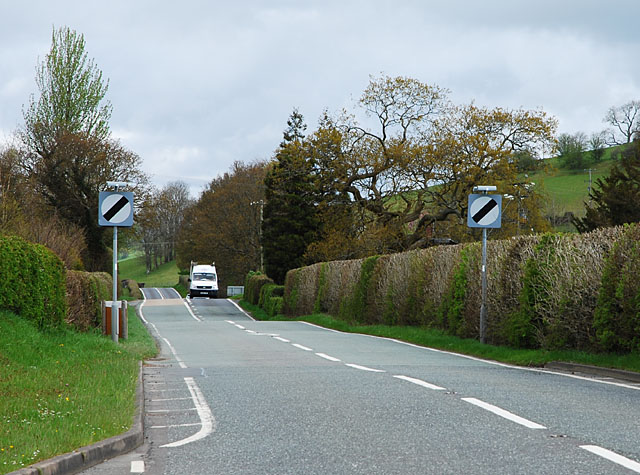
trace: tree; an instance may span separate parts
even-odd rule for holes
[[[294,109],[284,133],[284,140],[275,154],[275,159],[265,178],[265,201],[262,228],[262,243],[264,251],[265,272],[277,283],[284,283],[286,272],[290,269],[302,266],[304,262],[303,256],[309,244],[316,239],[318,227],[316,216],[317,189],[313,174],[313,163],[306,151],[303,132],[306,128],[301,114]]]
[[[338,192],[347,193],[362,212],[356,214],[367,220],[361,227],[364,233],[372,232],[385,242],[383,253],[428,246],[437,237],[467,238],[466,219],[467,197],[475,184],[497,184],[501,192],[515,194],[514,183],[518,183],[513,153],[525,149],[536,157],[553,146],[556,122],[541,111],[490,109],[473,106],[453,106],[446,101],[445,90],[408,78],[382,77],[371,81],[359,103],[377,123],[377,130],[360,126],[350,115],[337,120],[341,142],[339,153],[327,154],[327,159],[322,162],[323,172],[335,179]],[[439,223],[437,232],[433,232],[435,223]]]
[[[584,168],[584,152],[587,144],[587,140],[584,133],[579,132],[572,135],[564,133],[558,137],[558,152],[564,166],[572,170],[576,170]]]
[[[610,174],[602,179],[598,178],[590,194],[590,203],[585,203],[586,215],[582,218],[575,218],[571,220],[579,232],[587,232],[600,227],[614,226],[634,222],[640,222],[640,140],[636,140],[631,147],[624,151],[620,162],[615,164],[611,169]]]
[[[601,161],[604,154],[606,142],[605,139],[605,132],[600,132],[598,133],[593,133],[589,141],[589,145],[591,149],[591,156],[596,164]]]
[[[53,31],[51,51],[37,69],[36,82],[39,89],[38,99],[31,95],[29,108],[23,111],[25,124],[18,133],[26,152],[23,167],[44,201],[64,219],[78,225],[84,230],[87,241],[87,251],[83,256],[84,266],[90,270],[107,270],[110,266],[109,252],[105,240],[106,229],[97,225],[97,205],[99,192],[106,189],[108,181],[132,182],[144,185],[148,179],[139,169],[141,159],[136,154],[126,149],[118,142],[110,138],[109,122],[112,107],[104,98],[109,85],[103,81],[101,72],[87,56],[83,36],[68,28]]]
[[[188,269],[191,261],[206,263],[216,262],[221,288],[225,285],[242,285],[247,272],[258,268],[260,264],[260,210],[259,203],[264,200],[264,182],[267,166],[263,161],[250,164],[235,162],[230,171],[214,179],[196,201],[185,212],[176,245],[177,262],[180,269]]]
[[[185,210],[192,204],[187,184],[180,181],[167,184],[160,192],[157,197],[157,208],[161,218],[162,253],[164,262],[172,261],[175,257],[175,246],[177,237],[184,215]]]
[[[108,82],[103,82],[102,73],[88,56],[83,36],[66,27],[53,31],[51,49],[45,60],[37,66],[36,83],[40,93],[38,99],[31,95],[29,108],[23,112],[25,125],[20,134],[23,141],[29,150],[42,157],[51,155],[57,146],[60,137],[71,134],[91,137],[101,142],[109,137],[109,124],[112,108],[110,103],[104,100],[108,87]]]
[[[634,134],[640,132],[640,101],[633,100],[623,105],[610,108],[605,116],[604,121],[614,127],[609,132],[609,136],[607,140],[610,145],[619,145],[629,143],[633,140]]]

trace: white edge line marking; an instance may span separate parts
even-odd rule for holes
[[[238,324],[234,324],[234,327],[235,325],[238,329],[243,330],[244,330],[247,328],[243,326]]]
[[[620,465],[637,473],[640,473],[640,463],[620,455],[616,453],[598,446],[592,445],[584,445],[579,447],[581,448],[606,459],[610,461]]]
[[[202,322],[203,320],[195,315],[189,304],[188,304],[186,300],[182,299],[183,303],[187,309],[190,315],[197,321]]]
[[[627,384],[597,379],[540,368],[535,368],[511,365],[494,361],[448,351],[418,345],[391,338],[377,336],[358,333],[348,333],[337,330],[326,328],[312,323],[301,321],[301,323],[327,331],[343,334],[364,336],[365,337],[385,340],[412,347],[428,351],[445,354],[506,368],[532,372],[536,372],[560,376],[601,384],[605,384],[640,391],[640,386],[635,386]]]
[[[519,424],[531,429],[546,429],[546,427],[518,416],[510,412],[493,405],[487,403],[482,401],[475,398],[462,398],[462,400],[469,403],[484,409],[495,414],[511,421]]]
[[[145,466],[144,461],[138,460],[136,461],[131,461],[131,464],[130,473],[144,473],[145,469]]]
[[[163,337],[161,338],[165,341],[176,360],[181,368],[186,369],[187,365],[183,362],[177,354],[176,350],[175,349],[171,344],[168,339],[167,339]]]
[[[445,390],[445,388],[429,383],[419,379],[401,375],[396,375],[392,377],[399,379],[404,380],[423,387],[434,390]]]
[[[199,422],[195,423],[187,423],[181,424],[161,425],[156,425],[148,427],[151,429],[162,429],[167,428],[184,427],[188,427],[199,426],[202,424]]]
[[[275,339],[281,341],[281,342],[290,343],[290,340],[283,338],[284,337],[274,336],[276,337],[272,337]]]
[[[200,389],[195,382],[193,378],[189,377],[185,377],[184,379],[191,394],[199,416],[201,421],[201,429],[195,434],[182,440],[160,446],[170,448],[177,447],[205,438],[214,431],[214,426],[215,420],[211,411]]]
[[[318,356],[327,360],[334,362],[340,362],[341,360],[339,359],[323,353],[314,353]]]
[[[376,369],[363,366],[355,364],[346,364],[346,366],[356,369],[365,371],[381,373],[385,373],[386,371],[384,370]]]
[[[230,302],[239,310],[246,316],[252,320],[253,321],[255,321],[255,319],[243,309],[232,299],[225,299]]]
[[[293,344],[291,345],[302,350],[307,351],[313,351],[312,349],[302,345],[293,343],[295,344]]]

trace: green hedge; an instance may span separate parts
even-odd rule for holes
[[[284,301],[283,297],[284,293],[284,286],[273,284],[266,284],[261,287],[259,301],[258,305],[271,317],[282,314]]]
[[[34,322],[39,328],[56,327],[63,323],[66,315],[66,275],[63,263],[56,255],[41,245],[30,243],[20,238],[12,236],[0,236],[0,308],[8,310]]]
[[[107,273],[98,272],[94,273],[75,271],[68,271],[66,282],[67,302],[68,306],[66,318],[66,322],[78,330],[85,331],[100,327],[102,319],[101,301],[112,299],[112,277]]]
[[[627,352],[640,350],[640,224],[604,229],[584,234],[550,234],[518,237],[488,242],[487,267],[488,294],[487,309],[487,342],[525,348],[600,350]],[[374,324],[427,325],[463,337],[478,338],[481,297],[481,247],[478,242],[464,245],[434,247],[426,249],[351,261],[334,261],[291,270],[286,276],[283,307],[286,315],[293,316],[324,312],[353,323]]]
[[[263,286],[269,284],[274,284],[274,281],[265,275],[259,272],[255,272],[251,271],[247,276],[245,280],[244,295],[244,300],[245,300],[254,305],[259,305],[260,299],[260,293]]]

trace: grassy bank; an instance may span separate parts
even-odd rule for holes
[[[174,287],[178,282],[179,269],[174,261],[160,265],[158,269],[147,274],[144,255],[137,257],[131,258],[118,262],[120,279],[131,279],[140,283],[144,283],[146,287]]]
[[[621,369],[640,372],[640,354],[621,355],[611,354],[594,354],[585,352],[556,350],[552,351],[544,350],[528,350],[483,344],[473,339],[462,339],[447,334],[440,330],[420,327],[376,325],[352,325],[324,314],[314,314],[294,319],[298,321],[304,321],[325,327],[345,332],[365,334],[394,339],[422,346],[493,360],[515,365],[540,367],[551,361],[559,361]],[[279,320],[287,321],[292,320],[281,315],[271,318],[260,308],[243,300],[239,302],[241,307],[250,313],[258,320]]]
[[[108,338],[95,333],[79,333],[68,330],[40,333],[31,323],[8,312],[0,312],[0,473],[6,473],[39,461],[124,432],[130,428],[135,410],[135,396],[139,361],[157,354],[155,343],[135,314],[135,309],[129,308],[129,339],[116,344]]]

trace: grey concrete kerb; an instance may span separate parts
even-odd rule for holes
[[[572,363],[558,362],[550,362],[545,365],[546,369],[585,374],[586,375],[604,377],[617,379],[636,383],[640,383],[640,373],[636,372],[595,366]]]
[[[10,473],[9,475],[51,475],[74,474],[114,457],[127,453],[143,444],[144,436],[143,418],[144,414],[144,398],[142,368],[142,363],[140,363],[138,381],[136,393],[136,410],[132,428],[127,432],[96,443],[50,459],[42,461],[25,468]]]

